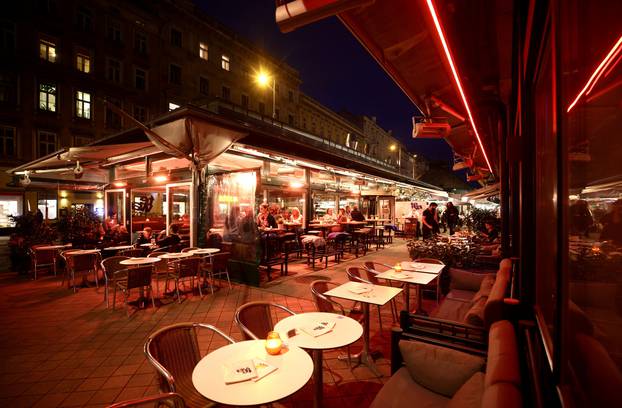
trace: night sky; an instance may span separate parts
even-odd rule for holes
[[[368,53],[337,19],[333,17],[301,28],[293,32],[285,34],[281,33],[275,21],[275,2],[271,0],[194,0],[205,12],[275,57],[280,59],[299,71],[302,81],[302,91],[335,111],[347,110],[353,113],[377,117],[378,123],[387,130],[393,130],[394,135],[404,142],[413,153],[421,154],[431,160],[451,161],[452,153],[448,145],[443,140],[413,140],[411,136],[412,127],[411,118],[416,108]]]

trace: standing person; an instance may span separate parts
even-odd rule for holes
[[[458,209],[454,206],[452,202],[448,202],[444,211],[443,215],[449,228],[449,234],[454,235],[456,227],[458,223],[459,218],[459,214]]]
[[[610,212],[603,217],[601,221],[603,228],[600,237],[601,240],[610,240],[618,245],[622,245],[622,199],[619,199],[612,204]]]
[[[426,210],[425,209],[422,215],[422,227],[423,239],[431,238],[434,233],[439,229],[437,215],[436,211],[437,205],[435,202],[431,202]]]

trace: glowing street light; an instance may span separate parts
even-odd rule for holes
[[[272,118],[276,120],[276,80],[275,76],[271,75],[264,71],[260,71],[257,75],[255,79],[258,85],[263,88],[270,87],[272,90],[273,97],[272,104]]]
[[[389,146],[389,150],[392,151],[396,151],[397,147],[396,144],[393,144]]]

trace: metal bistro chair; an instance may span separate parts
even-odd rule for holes
[[[85,279],[89,272],[93,272],[96,285],[96,287],[99,287],[98,282],[98,271],[97,264],[102,261],[99,253],[81,254],[75,254],[74,250],[72,251],[66,251],[61,254],[61,256],[64,260],[66,264],[66,270],[61,283],[61,287],[66,279],[68,283],[68,287],[72,286],[75,294],[76,291],[75,276],[79,274]]]
[[[36,248],[46,246],[52,244],[46,244],[44,245],[33,245],[29,250],[29,254],[31,259],[34,276],[34,280],[38,279],[37,278],[37,273],[39,268],[51,268],[55,276],[57,275],[57,269],[56,262],[58,251],[55,249],[50,249],[40,250]]]
[[[181,252],[190,252],[188,251],[199,249],[198,247],[186,247],[182,249],[181,248]]]
[[[228,282],[229,288],[230,290],[232,288],[228,271],[228,262],[231,254],[228,252],[222,252],[213,255],[210,257],[205,257],[203,261],[203,269],[212,280],[213,283],[216,278],[225,275]],[[213,295],[213,284],[209,285]]]
[[[272,309],[274,309],[275,314],[280,310],[293,316],[295,313],[286,307],[282,305],[271,302],[261,301],[254,301],[242,305],[236,310],[234,318],[235,322],[243,333],[245,340],[250,340],[265,339],[268,333],[273,330],[274,325]]]
[[[159,296],[159,282],[162,278],[166,279],[168,272],[172,271],[172,267],[169,266],[169,262],[165,259],[161,259],[161,260],[153,265],[153,275],[152,277],[155,282],[156,288],[156,296]],[[155,251],[147,255],[148,258],[157,257],[164,254],[167,254],[167,252]]]
[[[165,283],[165,290],[168,290],[168,285],[169,279],[173,279],[175,283],[175,289],[178,301],[178,303],[181,303],[181,299],[179,289],[179,281],[186,279],[190,279],[191,281],[192,288],[194,288],[194,279],[199,277],[200,271],[201,257],[193,257],[195,256],[176,260],[171,262],[172,269],[167,272]],[[200,283],[198,287],[201,298],[203,297]]]
[[[389,265],[373,261],[366,261],[363,268],[365,272],[368,281],[375,285],[383,285],[393,287],[392,281],[386,280],[385,282],[381,282],[376,276],[378,274],[382,272],[377,269],[382,268],[386,270],[392,269],[393,267]],[[396,299],[392,297],[391,302],[393,321],[396,322],[399,320],[399,315],[397,309]],[[395,285],[398,287],[402,287],[404,285]]]
[[[113,256],[103,260],[100,264],[103,271],[105,282],[105,286],[104,299],[106,302],[106,307],[109,308],[109,291],[111,284],[114,289],[116,283],[116,279],[124,279],[127,277],[123,275],[114,276],[116,272],[126,269],[126,266],[120,264],[120,262],[126,259],[130,258],[126,256]]]
[[[127,314],[129,318],[129,305],[128,301],[131,289],[137,288],[143,290],[144,288],[148,288],[153,307],[155,308],[155,303],[153,295],[153,291],[151,281],[153,268],[151,265],[141,266],[115,272],[115,278],[116,282],[115,289],[113,293],[113,310],[115,310],[116,302],[116,289],[118,288],[124,293],[124,301]],[[121,278],[122,275],[126,275],[126,279]]]
[[[142,407],[147,408],[185,408],[186,406],[185,402],[181,395],[174,393],[162,393],[162,394],[134,399],[121,402],[110,405],[106,408],[138,408]]]
[[[328,291],[330,286],[330,289],[341,285],[336,283],[324,280],[316,280],[311,283],[310,286],[313,299],[317,309],[320,312],[340,314],[344,316],[348,316],[345,309],[341,304],[323,294]],[[351,367],[351,359],[350,346],[346,346],[347,352],[348,367]],[[360,321],[362,317],[358,317],[354,320]]]
[[[363,278],[361,274],[361,268],[352,266],[347,268],[346,272],[349,280],[353,282],[358,282],[367,284],[371,284],[373,283]],[[380,330],[383,330],[382,326],[381,307],[380,305],[377,305],[378,314]]]
[[[192,407],[199,407],[210,406],[211,402],[204,397],[197,391],[192,382],[192,373],[201,358],[197,336],[199,330],[211,331],[217,334],[229,343],[236,343],[233,339],[215,327],[207,324],[187,322],[174,324],[160,329],[149,336],[144,347],[144,352],[148,360],[155,368],[159,375],[160,391],[165,392],[174,392],[180,394],[188,405]]]
[[[440,302],[441,285],[441,281],[442,271],[441,271],[435,280],[431,282],[425,287],[421,289],[422,295],[424,291],[434,291],[435,289],[436,295],[436,303],[439,304]],[[418,258],[413,262],[418,262],[425,263],[441,265],[446,266],[443,262],[437,259],[431,258]]]

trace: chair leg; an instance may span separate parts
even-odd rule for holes
[[[116,282],[115,282],[113,294],[113,310],[115,310],[116,304],[116,297],[117,287]]]
[[[377,307],[378,313],[379,323],[380,331],[382,332],[383,330],[382,325],[381,308],[380,306]]]
[[[106,303],[106,308],[108,309],[110,305],[109,304],[109,289],[108,282],[106,279],[105,283],[104,292],[104,299]]]
[[[155,302],[153,294],[153,288],[150,284],[148,288],[149,290],[149,294],[151,298],[152,304],[152,305],[155,311]]]
[[[198,284],[198,288],[201,299],[203,299],[203,296],[201,286],[200,279],[197,279]],[[194,283],[194,278],[193,281]],[[193,285],[194,287],[194,284]],[[211,288],[211,285],[210,286]]]
[[[178,300],[178,303],[181,304],[181,301],[179,289],[179,280],[177,277],[175,280],[175,287]]]
[[[124,300],[126,312],[127,317],[129,317],[130,316],[129,311],[129,304],[128,300],[130,292],[130,290],[128,289],[123,291],[124,295]]]

